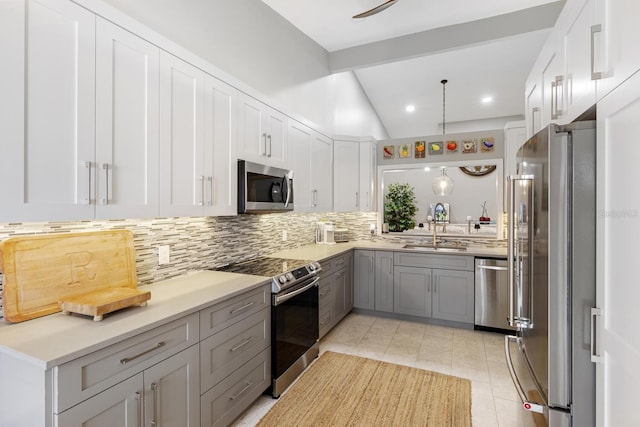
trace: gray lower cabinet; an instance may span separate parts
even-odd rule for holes
[[[394,256],[393,252],[379,251],[375,251],[375,272],[374,285],[375,291],[374,306],[376,311],[394,312]]]
[[[201,394],[200,405],[201,426],[227,426],[243,412],[269,387],[271,379],[271,314],[269,284],[256,290],[235,297],[227,301],[213,306],[200,312],[201,327],[200,358],[200,390]]]
[[[68,363],[59,367],[57,384],[63,391],[57,400],[59,408],[71,407],[55,416],[57,426],[110,426],[118,425],[203,426],[223,426],[229,424],[269,387],[271,363],[270,342],[271,333],[270,288],[269,284],[211,306],[184,318]],[[77,405],[76,402],[91,394],[95,394]]]
[[[375,251],[367,250],[355,250],[354,257],[354,307],[362,309],[375,310]]]
[[[116,425],[140,425],[144,422],[151,425],[184,426],[200,426],[199,392],[198,317],[196,313],[58,366],[55,370],[57,398],[54,407],[54,424],[61,426],[85,426],[110,427]]]
[[[460,271],[454,270],[432,269],[433,290],[432,297],[432,317],[439,319],[468,323],[473,323],[475,306],[474,302],[475,296],[474,286],[475,280],[474,272],[468,271]]]
[[[349,252],[322,262],[322,271],[320,272],[319,291],[319,335],[321,339],[324,336],[341,320],[349,313],[354,306],[354,281],[353,283],[354,272],[353,253]]]
[[[396,252],[394,260],[394,311],[397,313],[472,324],[474,320],[474,257],[467,256],[428,255]]]
[[[393,311],[396,313],[424,317],[431,317],[432,313],[432,295],[431,291],[432,275],[431,269],[414,267],[400,266],[395,266],[394,271],[394,300]]]

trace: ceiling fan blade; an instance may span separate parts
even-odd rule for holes
[[[351,18],[356,19],[368,17],[376,14],[382,11],[396,3],[399,0],[388,0],[388,1],[362,13],[356,15]]]

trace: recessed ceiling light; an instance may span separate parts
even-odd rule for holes
[[[407,112],[411,113],[415,111],[415,106],[413,105],[407,105],[405,109]]]
[[[493,101],[493,98],[490,96],[488,96],[481,99],[482,103],[489,103]]]

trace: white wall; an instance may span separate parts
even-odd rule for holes
[[[330,76],[328,52],[259,0],[103,0],[109,4],[187,49],[281,105],[286,113],[298,115],[334,134],[370,135],[378,139],[386,139],[388,135],[352,72]]]

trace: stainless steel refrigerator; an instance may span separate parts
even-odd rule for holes
[[[564,126],[551,125],[533,136],[517,151],[518,175],[509,177],[509,205],[508,261],[509,277],[509,323],[517,328],[516,334],[505,337],[505,353],[510,372],[524,408],[536,419],[536,425],[587,427],[595,425],[595,365],[591,362],[592,340],[590,318],[591,308],[595,306],[596,143],[595,121],[586,121]]]

